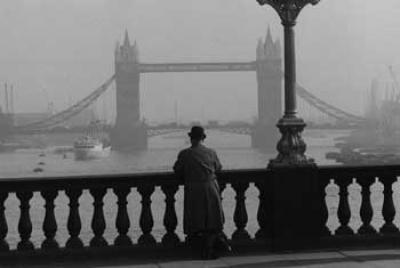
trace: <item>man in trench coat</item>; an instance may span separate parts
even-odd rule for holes
[[[178,157],[173,168],[175,172],[184,182],[184,232],[187,236],[189,240],[195,237],[202,237],[203,241],[202,246],[202,257],[207,259],[216,257],[215,247],[218,242],[223,244],[224,249],[230,249],[226,242],[226,239],[222,232],[224,221],[224,216],[221,202],[221,198],[216,176],[216,172],[220,171],[222,166],[215,151],[203,145],[203,142],[206,136],[202,127],[198,126],[194,126],[188,134],[191,141],[192,146],[179,152]]]

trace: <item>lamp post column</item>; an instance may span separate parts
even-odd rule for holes
[[[280,17],[284,30],[284,83],[285,87],[284,94],[284,116],[278,121],[277,126],[282,136],[277,145],[278,155],[275,159],[270,160],[269,167],[302,166],[315,165],[313,159],[308,159],[305,155],[306,145],[300,134],[306,125],[303,119],[296,116],[296,73],[295,50],[295,39],[294,28],[297,17],[305,5],[310,4],[316,5],[320,0],[256,0],[261,5],[267,4],[273,7]]]
[[[284,25],[284,54],[285,52],[284,61],[285,85],[285,105],[284,118],[291,118],[296,117],[296,110],[297,106],[296,95],[296,67],[295,48],[294,25]]]

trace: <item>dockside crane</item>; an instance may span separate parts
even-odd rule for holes
[[[400,88],[399,83],[397,79],[395,74],[391,65],[389,65],[388,68],[390,75],[393,81],[394,87],[395,90],[397,91],[396,102],[399,102],[400,100]]]

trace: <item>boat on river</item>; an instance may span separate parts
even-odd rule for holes
[[[75,159],[78,160],[83,160],[96,158],[100,157],[104,157],[108,155],[111,149],[111,146],[104,143],[104,142],[93,137],[87,136],[83,136],[74,142],[74,147]]]
[[[86,135],[80,137],[75,141],[73,146],[74,150],[75,158],[77,160],[85,160],[102,157],[108,156],[111,150],[111,146],[109,142],[103,137],[101,137],[101,130],[98,124],[98,121],[90,124]]]

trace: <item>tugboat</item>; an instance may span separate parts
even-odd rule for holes
[[[104,138],[101,138],[101,130],[100,125],[98,120],[94,122],[90,123],[87,134],[83,136],[78,138],[74,143],[74,151],[76,160],[86,160],[95,158],[104,157],[108,155],[111,149],[110,143]]]

